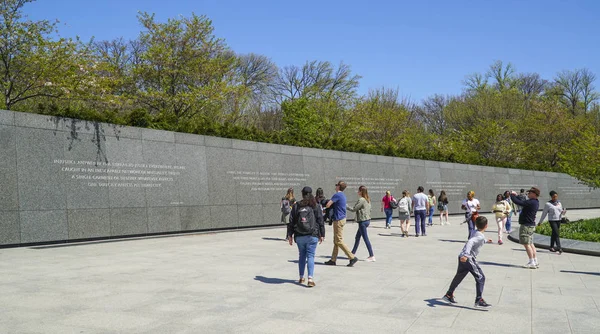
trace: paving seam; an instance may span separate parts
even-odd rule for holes
[[[410,325],[406,330],[405,333],[407,333],[414,324],[415,323],[417,322],[420,317],[424,312],[424,308],[420,313]]]
[[[533,296],[533,271],[530,271],[530,325],[531,333],[533,333],[533,303],[534,305]]]
[[[571,333],[573,333],[573,329],[572,328],[570,319],[568,315],[568,312],[565,308],[565,313],[567,317],[568,322]]]

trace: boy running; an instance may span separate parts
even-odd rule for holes
[[[446,294],[444,295],[443,300],[452,303],[456,303],[453,293],[458,286],[469,272],[474,276],[476,283],[476,292],[475,307],[488,307],[492,305],[486,303],[482,296],[485,280],[484,274],[477,262],[476,259],[480,249],[486,242],[483,232],[487,229],[487,218],[480,216],[475,220],[476,231],[467,242],[459,255],[459,259],[457,271]]]

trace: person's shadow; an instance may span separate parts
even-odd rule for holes
[[[472,307],[463,306],[446,302],[441,300],[440,298],[431,298],[433,299],[429,299],[423,300],[428,303],[427,306],[432,307],[441,306],[445,306],[458,308],[470,310],[487,312],[489,310],[485,309],[481,309]]]
[[[257,275],[254,279],[260,282],[267,284],[286,284],[286,283],[299,285],[297,284],[299,283],[295,280],[276,278],[272,278],[268,277],[260,276]]]
[[[267,237],[262,237],[263,240],[276,241],[287,241],[289,240],[281,238]]]

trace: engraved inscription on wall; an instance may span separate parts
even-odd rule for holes
[[[186,166],[151,164],[144,164],[121,162],[102,162],[79,160],[63,160],[57,159],[52,162],[61,166],[60,171],[68,175],[70,179],[85,182],[90,187],[108,187],[131,188],[160,188],[166,183],[174,182],[186,168]]]
[[[239,171],[231,170],[226,173],[234,179],[241,186],[250,187],[250,191],[285,191],[291,187],[299,187],[304,185],[310,175],[309,174],[295,173],[271,172]]]
[[[395,187],[399,185],[402,179],[396,178],[383,178],[361,177],[340,176],[336,177],[336,181],[339,180],[346,182],[348,188],[353,189],[357,189],[363,184],[368,190],[370,194],[383,194],[387,191],[393,191]]]

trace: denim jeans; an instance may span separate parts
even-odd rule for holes
[[[426,220],[425,222],[426,216],[426,210],[415,210],[414,213],[415,219],[415,223],[416,235],[426,235]]]
[[[353,254],[356,254],[360,241],[361,237],[363,238],[367,247],[369,254],[370,258],[374,256],[371,244],[367,233],[367,229],[370,224],[370,221],[364,221],[358,223],[358,229],[356,234],[355,241],[352,251]]]
[[[511,220],[513,213],[512,211],[508,213],[507,219],[505,225],[505,229],[507,232],[511,231]]]
[[[300,236],[296,238],[296,243],[298,247],[299,253],[299,277],[304,277],[305,267],[308,267],[308,277],[314,277],[314,260],[316,249],[318,242],[318,238],[311,236]]]
[[[384,212],[386,216],[386,226],[391,226],[392,223],[393,209],[389,208],[385,208],[384,211]]]
[[[428,221],[429,225],[433,225],[433,217],[435,208],[434,207],[430,207],[429,212]]]

